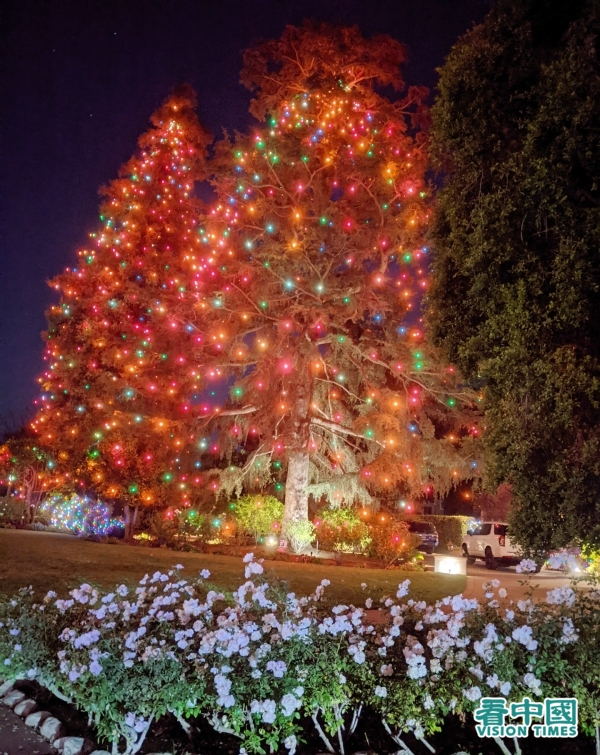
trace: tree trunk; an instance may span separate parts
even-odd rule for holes
[[[295,407],[295,411],[292,420],[291,435],[287,457],[288,462],[282,531],[284,537],[287,524],[293,521],[308,521],[308,501],[307,488],[309,480],[309,458],[310,424],[309,407],[312,396],[313,386],[310,367],[308,358],[298,359],[297,368],[299,373],[304,373],[304,379],[300,380],[290,398]]]
[[[288,465],[282,526],[282,531],[285,536],[285,529],[288,522],[303,520],[308,520],[308,497],[307,490],[309,479],[309,454],[305,451],[296,451],[290,453],[288,457]]]
[[[125,540],[132,540],[134,531],[137,520],[139,507],[137,506],[131,508],[128,503],[124,505],[124,523],[125,527],[124,536]]]

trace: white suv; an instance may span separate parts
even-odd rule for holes
[[[522,557],[518,555],[516,547],[512,545],[507,533],[508,527],[507,523],[489,522],[481,522],[476,528],[469,530],[462,543],[463,556],[467,559],[467,563],[473,564],[477,558],[485,560],[486,568],[494,570],[500,565],[511,565],[518,564]]]

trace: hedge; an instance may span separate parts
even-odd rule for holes
[[[453,515],[416,515],[409,519],[431,522],[435,527],[438,533],[439,539],[439,543],[438,550],[446,550],[447,543],[450,541],[459,547],[467,532],[469,523],[473,521],[473,517]]]

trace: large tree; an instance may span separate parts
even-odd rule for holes
[[[433,109],[433,145],[446,176],[444,189],[438,195],[433,286],[429,299],[429,320],[436,341],[477,387],[484,387],[490,484],[511,483],[513,495],[512,520],[516,537],[533,553],[567,544],[575,538],[600,545],[600,109],[600,19],[598,2],[542,2],[538,0],[505,0],[495,5],[483,23],[459,39],[441,70],[438,99]]]
[[[198,229],[202,206],[193,194],[194,183],[205,178],[205,154],[209,138],[197,121],[194,93],[186,87],[176,90],[152,116],[152,127],[139,139],[139,151],[121,168],[118,178],[102,191],[104,199],[100,209],[100,228],[91,234],[90,245],[80,251],[77,267],[68,268],[51,283],[62,297],[47,313],[48,323],[46,357],[49,363],[42,379],[41,407],[33,424],[43,444],[52,450],[65,479],[81,485],[91,485],[100,494],[132,505],[189,500],[193,479],[175,480],[181,455],[192,452],[182,420],[190,407],[198,375],[191,357],[196,337],[193,323],[197,278],[189,273],[187,259],[201,242]]]
[[[473,395],[459,385],[454,368],[444,365],[425,341],[419,310],[420,298],[427,285],[428,252],[424,239],[430,216],[430,196],[424,177],[428,162],[421,124],[425,113],[419,88],[390,98],[380,92],[404,89],[400,71],[405,49],[390,37],[363,38],[357,30],[305,24],[303,28],[287,27],[280,39],[263,44],[245,53],[242,81],[255,93],[251,112],[261,123],[250,133],[218,145],[214,182],[218,200],[204,231],[207,251],[192,266],[203,271],[200,335],[205,347],[199,357],[207,383],[230,383],[230,399],[220,406],[209,400],[198,405],[196,433],[219,433],[215,448],[226,457],[244,444],[249,451],[246,464],[228,469],[221,479],[226,487],[266,483],[274,467],[281,466],[286,476],[284,526],[290,521],[307,519],[308,493],[327,494],[332,503],[368,497],[369,490],[395,488],[419,497],[429,486],[443,491],[459,478],[472,475]]]

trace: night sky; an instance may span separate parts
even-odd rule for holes
[[[458,36],[484,17],[491,0],[171,0],[6,0],[0,23],[3,50],[0,197],[0,423],[17,426],[31,415],[38,388],[36,379],[43,369],[41,332],[45,327],[44,312],[54,297],[45,281],[76,261],[76,250],[87,242],[87,234],[97,226],[98,188],[115,177],[121,164],[133,154],[138,136],[148,127],[148,117],[176,83],[189,82],[198,94],[200,119],[218,136],[223,128],[244,130],[253,122],[247,111],[250,95],[238,82],[242,50],[258,41],[279,36],[286,23],[299,24],[306,18],[346,25],[358,24],[365,36],[386,32],[407,45],[410,62],[403,72],[408,83],[435,87],[436,72]]]

